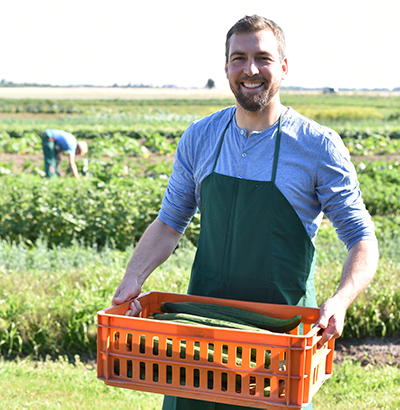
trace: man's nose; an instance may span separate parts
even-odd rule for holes
[[[244,71],[246,75],[251,76],[257,75],[259,72],[259,70],[254,59],[249,59],[246,64],[245,69]]]

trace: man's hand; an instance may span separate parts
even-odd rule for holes
[[[137,283],[136,279],[126,275],[117,289],[112,300],[112,304],[115,305],[121,304],[129,300],[134,299],[129,306],[129,310],[124,315],[131,316],[138,316],[142,309],[140,303],[135,299],[141,292],[141,286]]]
[[[141,293],[143,284],[147,278],[153,271],[156,268],[168,258],[174,250],[182,235],[178,232],[157,218],[146,230],[135,249],[134,253],[128,264],[125,275],[112,300],[112,304],[121,304],[125,302],[136,298]],[[130,308],[125,314],[131,316],[137,316],[141,311],[140,303],[134,299],[130,304]]]
[[[315,325],[322,329],[322,337],[318,343],[317,347],[320,348],[328,341],[333,338],[339,338],[343,332],[346,309],[343,302],[335,300],[334,298],[329,298],[321,305],[320,312],[320,317]]]

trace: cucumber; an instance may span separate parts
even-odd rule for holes
[[[224,317],[224,321],[228,316],[230,321],[239,320],[243,322],[248,326],[254,326],[272,332],[277,332],[284,333],[294,329],[301,323],[301,315],[296,315],[289,319],[280,319],[238,308],[221,305],[193,302],[163,302],[161,310],[170,313],[186,313],[199,316],[215,318],[216,319]]]
[[[263,330],[253,326],[234,322],[224,319],[221,315],[219,319],[184,313],[153,313],[152,317],[157,320],[182,321],[190,322],[193,324],[197,323],[202,325],[209,326],[223,327],[243,330],[250,331],[260,331],[265,332],[264,328]]]

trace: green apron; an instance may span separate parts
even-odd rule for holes
[[[54,138],[51,138],[47,136],[45,137],[41,137],[44,156],[45,168],[46,177],[55,177],[60,176],[58,169],[57,162],[57,154],[55,142]]]
[[[256,181],[232,177],[216,173],[215,169],[226,131],[233,116],[223,132],[211,174],[203,180],[200,194],[202,206],[201,215],[201,228],[196,256],[194,261],[188,290],[189,294],[259,302],[317,307],[314,284],[315,248],[304,226],[293,208],[275,184],[279,153],[282,121],[281,114],[277,133],[271,181]],[[163,410],[202,410],[245,409],[246,407],[166,396],[164,400]]]

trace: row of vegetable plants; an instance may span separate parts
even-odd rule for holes
[[[130,131],[125,129],[113,130],[68,129],[80,140],[86,140],[89,144],[89,153],[90,157],[114,156],[120,154],[125,154],[131,156],[141,156],[153,153],[161,155],[174,153],[178,142],[184,130],[183,128],[173,130],[164,130],[160,129],[155,131],[149,130],[143,131],[133,127]],[[379,130],[359,130],[359,134],[353,130],[349,131],[343,130],[342,137],[352,155],[393,154],[400,153],[400,130],[392,129],[391,131]],[[21,137],[12,132],[0,131],[0,152],[21,154],[41,153],[41,142],[36,132],[24,132]]]
[[[47,179],[29,174],[16,176],[7,175],[0,178],[0,187],[2,194],[0,198],[0,238],[14,240],[24,239],[34,242],[40,237],[46,238],[50,243],[68,245],[75,239],[82,240],[85,244],[103,246],[112,240],[118,249],[123,249],[139,239],[144,229],[157,214],[167,185],[169,162],[159,165],[165,167],[164,172],[157,173],[157,168],[154,164],[152,178],[134,178],[124,175],[123,171],[130,172],[125,168],[118,168],[120,176],[112,177],[113,170],[109,168],[109,174],[103,173],[100,177],[84,178],[79,182],[71,178],[61,179]],[[400,163],[395,161],[388,163],[383,162],[361,163],[356,164],[359,174],[359,179],[366,207],[373,216],[400,215]],[[196,242],[197,227],[190,233],[192,241]],[[109,164],[102,166],[104,171]]]

